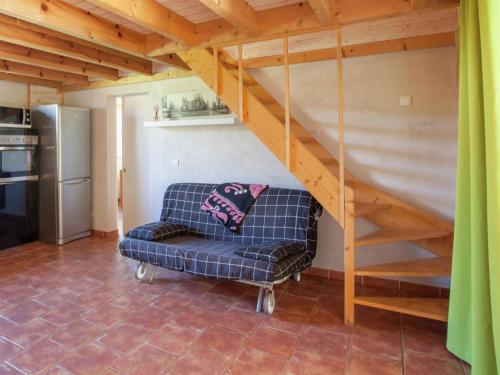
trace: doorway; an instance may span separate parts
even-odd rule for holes
[[[149,120],[149,112],[144,109],[150,107],[149,99],[148,95],[141,94],[123,96],[122,107],[122,135],[123,153],[122,157],[123,193],[122,201],[123,223],[123,231],[126,232],[130,229],[148,222],[149,218],[149,150],[148,133],[147,128],[144,128],[144,122]]]
[[[119,237],[123,236],[123,206],[124,202],[123,197],[123,181],[124,177],[123,162],[123,97],[115,97],[115,106],[116,136],[116,170],[118,206],[117,215],[117,222]]]

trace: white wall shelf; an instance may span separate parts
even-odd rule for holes
[[[230,115],[213,116],[209,116],[191,117],[174,120],[164,120],[144,122],[144,127],[169,127],[192,126],[203,126],[226,125],[239,125],[239,122],[235,119],[233,115],[229,114]]]

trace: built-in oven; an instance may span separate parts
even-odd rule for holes
[[[38,137],[35,130],[0,126],[0,250],[28,242],[36,240],[38,233],[38,166],[37,159]]]
[[[0,127],[5,128],[9,127],[18,128],[31,128],[31,114],[30,109],[11,107],[6,107],[0,106]]]

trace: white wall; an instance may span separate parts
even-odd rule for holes
[[[4,106],[13,107],[23,108],[27,106],[28,94],[27,89],[27,85],[22,83],[13,82],[7,81],[0,81],[0,93],[3,93],[0,96],[0,106]]]
[[[375,56],[344,60],[345,117],[346,121],[346,165],[354,175],[414,204],[451,219],[454,215],[455,169],[457,126],[456,53],[454,47]],[[300,184],[245,127],[205,127],[166,129],[142,128],[142,119],[136,124],[131,116],[124,126],[133,126],[141,130],[135,134],[142,147],[136,158],[142,167],[141,174],[149,190],[136,198],[148,208],[138,213],[134,221],[141,222],[157,219],[160,213],[161,197],[169,183],[187,181],[206,182],[241,181],[266,183],[277,186],[301,188]],[[106,116],[107,96],[143,93],[148,99],[137,101],[137,107],[125,109],[127,113],[140,112],[153,118],[153,107],[164,94],[205,87],[199,79],[193,77],[152,83],[79,92],[65,95],[65,104],[87,106],[93,109],[93,127],[94,229],[109,231],[115,229],[114,212],[110,215],[108,201],[114,198],[114,177],[107,174],[103,161],[112,158],[110,147],[114,147],[114,124]],[[329,61],[291,66],[292,114],[332,151],[336,153],[336,62]],[[342,270],[342,232],[326,212],[320,220],[318,255],[315,260],[315,266]],[[358,252],[360,264],[403,259],[416,256],[425,256],[425,252],[411,245],[398,244]],[[283,96],[282,68],[270,68],[251,72],[280,102]],[[399,96],[413,96],[413,106],[399,107]],[[362,223],[360,233],[374,228],[369,223]],[[180,159],[180,167],[173,167],[172,159]]]

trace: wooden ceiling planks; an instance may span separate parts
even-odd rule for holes
[[[166,7],[195,24],[216,20],[221,18],[221,16],[212,11],[204,5],[198,0],[155,0],[160,4]],[[84,0],[63,0],[67,3],[104,18],[114,23],[116,23],[144,34],[150,33],[150,30],[108,11],[90,3]],[[304,0],[251,0],[247,3],[257,11],[259,11],[301,3]]]
[[[257,35],[259,31],[259,23],[257,13],[245,0],[199,0],[204,5],[239,30],[243,30]]]
[[[189,20],[195,24],[211,21],[221,18],[220,16],[212,11],[204,5],[198,0],[155,0],[159,3],[175,12],[181,16]]]
[[[442,9],[425,11],[414,14],[405,15],[344,26],[342,30],[342,45],[355,45],[427,35],[437,34],[456,31],[457,25],[457,18],[455,9]],[[320,32],[289,37],[289,53],[295,53],[336,47],[334,29]],[[278,55],[282,52],[282,40],[275,39],[267,41],[245,44],[244,53],[244,59],[250,59]],[[236,59],[236,46],[224,48],[232,57]]]
[[[117,24],[135,31],[144,34],[152,32],[146,28],[119,16],[113,13],[99,7],[87,1],[81,0],[62,0],[66,3],[74,6],[91,13],[99,17],[101,17],[115,24]]]

